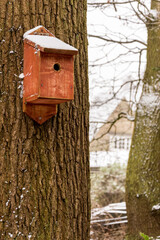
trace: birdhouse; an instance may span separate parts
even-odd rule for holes
[[[41,124],[51,117],[57,113],[57,104],[63,103],[74,99],[74,56],[78,53],[77,49],[67,44],[55,37],[52,33],[42,26],[39,26],[28,31],[24,35],[24,67],[23,100],[23,112],[24,112],[33,119],[40,124]]]

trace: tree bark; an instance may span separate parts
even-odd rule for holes
[[[0,239],[14,239],[19,240],[23,239],[60,240],[89,240],[90,203],[90,197],[88,133],[89,129],[88,124],[89,119],[88,114],[89,107],[88,100],[88,75],[87,48],[86,13],[87,0],[61,0],[63,1],[55,0],[0,0],[0,58]],[[60,104],[57,115],[40,126],[22,112],[22,87],[23,81],[18,77],[23,71],[23,36],[24,32],[38,25],[43,25],[60,39],[70,44],[79,49],[79,53],[75,58],[75,100],[68,103]]]
[[[148,29],[147,65],[144,80],[144,84],[143,91],[137,111],[131,149],[128,164],[126,184],[126,197],[128,217],[128,239],[131,240],[139,239],[139,233],[142,232],[147,235],[155,237],[160,235],[160,44],[159,40],[160,36],[160,3],[157,1],[152,1],[151,8],[157,11],[157,18],[147,23]]]

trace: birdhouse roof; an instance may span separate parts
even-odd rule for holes
[[[78,50],[70,45],[64,42],[57,38],[49,31],[44,27],[42,26],[38,26],[28,31],[24,34],[24,40],[30,45],[36,48],[41,49],[39,50],[43,52],[58,53],[72,55],[76,55],[78,52]]]

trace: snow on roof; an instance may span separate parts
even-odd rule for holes
[[[50,33],[47,29],[42,26],[38,26],[28,31],[24,34],[24,39],[26,39],[38,46],[42,47],[40,48],[55,50],[60,50],[65,52],[70,51],[68,52],[73,52],[75,55],[78,51],[78,50],[70,45],[68,44],[67,44],[54,36],[55,35],[50,36],[35,34],[33,33],[37,30],[41,28],[42,28],[46,31]]]
[[[35,44],[40,46],[41,47],[49,49],[58,49],[63,50],[78,51],[77,49],[73,47],[68,44],[67,44],[55,37],[48,36],[34,35],[28,35],[24,38],[27,39],[30,41],[34,42]]]
[[[41,25],[40,25],[36,27],[31,29],[24,33],[23,37],[26,38],[27,36],[28,35],[37,30],[40,28],[45,28],[47,30],[46,28]]]

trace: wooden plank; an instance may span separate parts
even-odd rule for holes
[[[113,207],[121,208],[125,208],[126,210],[126,203],[124,202],[120,202],[122,203],[112,203],[107,206],[114,208]]]
[[[126,221],[127,217],[128,216],[126,216],[122,217],[112,218],[107,219],[93,220],[91,220],[91,224],[94,223],[108,222],[112,221],[123,220],[125,219]]]
[[[47,105],[51,104],[51,105],[63,103],[71,100],[69,99],[58,99],[43,97],[45,98],[40,98],[39,96],[36,98],[35,98],[31,96],[31,97],[26,98],[26,102],[28,103],[35,104],[40,104],[44,105],[47,104]]]
[[[78,51],[76,50],[70,50],[56,49],[45,48],[41,48],[42,51],[48,53],[54,53],[72,55],[77,55],[78,53]]]
[[[108,210],[105,212],[112,213],[125,214],[127,214],[127,212],[122,210]]]
[[[104,226],[117,225],[121,224],[128,223],[128,220],[122,220],[124,221],[120,221],[109,223],[104,224]]]

